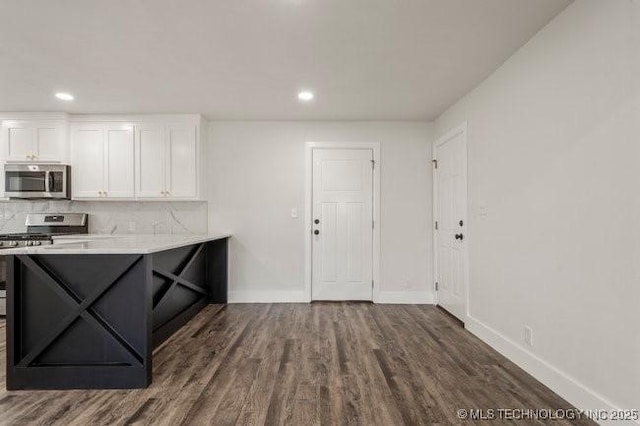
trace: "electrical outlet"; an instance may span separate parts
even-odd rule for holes
[[[291,211],[291,218],[295,219],[298,218],[298,213],[297,208],[292,208]]]
[[[531,327],[527,326],[525,326],[524,329],[524,339],[525,343],[529,346],[533,346],[533,332]]]

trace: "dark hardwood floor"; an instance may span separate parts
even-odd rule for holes
[[[376,305],[349,303],[320,303],[316,304],[264,304],[210,305],[154,353],[153,385],[149,389],[130,391],[30,391],[7,392],[5,385],[5,322],[0,321],[0,356],[3,367],[0,379],[0,423],[4,425],[208,425],[267,425],[357,424],[368,425],[487,424],[509,424],[506,420],[462,422],[457,417],[458,409],[512,408],[517,409],[570,408],[568,403],[462,328],[444,313],[433,306]],[[554,421],[553,424],[593,424],[586,421]]]

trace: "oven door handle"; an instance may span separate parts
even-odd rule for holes
[[[50,171],[46,171],[45,174],[45,191],[46,193],[50,193],[51,183],[51,175]]]

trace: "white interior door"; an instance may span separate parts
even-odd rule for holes
[[[373,258],[373,151],[369,149],[313,149],[312,194],[312,300],[372,300]]]
[[[436,281],[438,285],[438,304],[462,321],[466,321],[467,264],[466,247],[467,243],[466,236],[467,218],[466,131],[463,127],[436,142],[434,149],[434,158],[437,162],[434,179],[435,185],[435,218],[437,222],[436,239]]]

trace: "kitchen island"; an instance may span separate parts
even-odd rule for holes
[[[227,249],[229,234],[206,235],[140,235],[122,236],[86,235],[55,238],[53,245],[2,250],[1,255],[7,255],[7,389],[80,389],[145,388],[152,382],[152,352],[209,303],[227,303]]]

